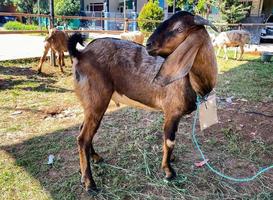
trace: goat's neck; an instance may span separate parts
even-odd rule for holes
[[[211,92],[214,87],[215,87],[217,78],[217,63],[213,47],[209,38],[208,39],[202,46],[199,50],[192,68],[189,74],[190,78],[190,82],[194,91],[199,95],[204,96]]]

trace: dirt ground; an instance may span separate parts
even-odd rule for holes
[[[80,183],[79,162],[76,138],[79,132],[79,127],[83,119],[82,109],[73,91],[73,81],[68,59],[68,67],[65,68],[65,75],[61,74],[58,68],[51,67],[45,64],[43,74],[37,76],[37,66],[38,60],[5,62],[0,63],[0,175],[0,199],[128,199],[260,199],[269,200],[273,199],[273,170],[268,171],[250,183],[238,183],[226,180],[209,171],[206,166],[198,167],[194,164],[202,161],[193,144],[191,134],[194,113],[183,117],[180,122],[176,138],[174,167],[178,175],[176,179],[170,182],[165,182],[163,173],[160,167],[162,157],[163,115],[157,112],[152,112],[130,108],[123,106],[117,108],[113,102],[104,117],[94,141],[94,147],[100,155],[104,158],[104,162],[97,164],[91,164],[95,181],[102,191],[95,197],[91,197],[85,192]],[[272,77],[273,69],[271,63],[263,63],[255,56],[251,55],[242,61],[218,59],[221,71],[216,89],[219,123],[210,127],[201,133],[198,126],[196,132],[199,143],[211,165],[220,171],[232,177],[248,177],[253,175],[262,168],[272,165],[273,157],[273,100],[273,84]],[[47,165],[48,155],[54,155],[54,165]]]

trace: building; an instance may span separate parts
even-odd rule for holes
[[[244,3],[247,3],[253,7],[251,7],[250,16],[254,16],[258,17],[263,16],[267,16],[272,13],[273,13],[273,1],[271,0],[241,0],[243,4]]]
[[[124,7],[124,0],[81,0],[81,11],[84,12],[102,12],[104,11],[112,13],[123,13]],[[148,0],[126,0],[126,11],[129,12],[134,12],[139,13],[142,8],[144,4],[148,2]],[[159,3],[162,8],[164,8],[164,4],[165,0],[159,0]]]

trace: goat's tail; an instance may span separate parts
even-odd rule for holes
[[[79,43],[83,46],[85,44],[83,44],[85,39],[84,38],[80,33],[77,33],[73,34],[73,35],[69,37],[68,42],[68,49],[70,56],[78,58],[80,55],[80,51],[78,51],[76,47],[78,42]]]

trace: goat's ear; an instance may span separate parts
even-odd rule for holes
[[[174,81],[184,77],[189,73],[193,64],[199,49],[201,46],[203,42],[203,36],[197,31],[198,32],[191,33],[175,50],[172,54],[170,54],[162,65],[160,70],[156,76],[154,80],[154,82],[159,84],[162,86],[164,86],[173,82]]]

